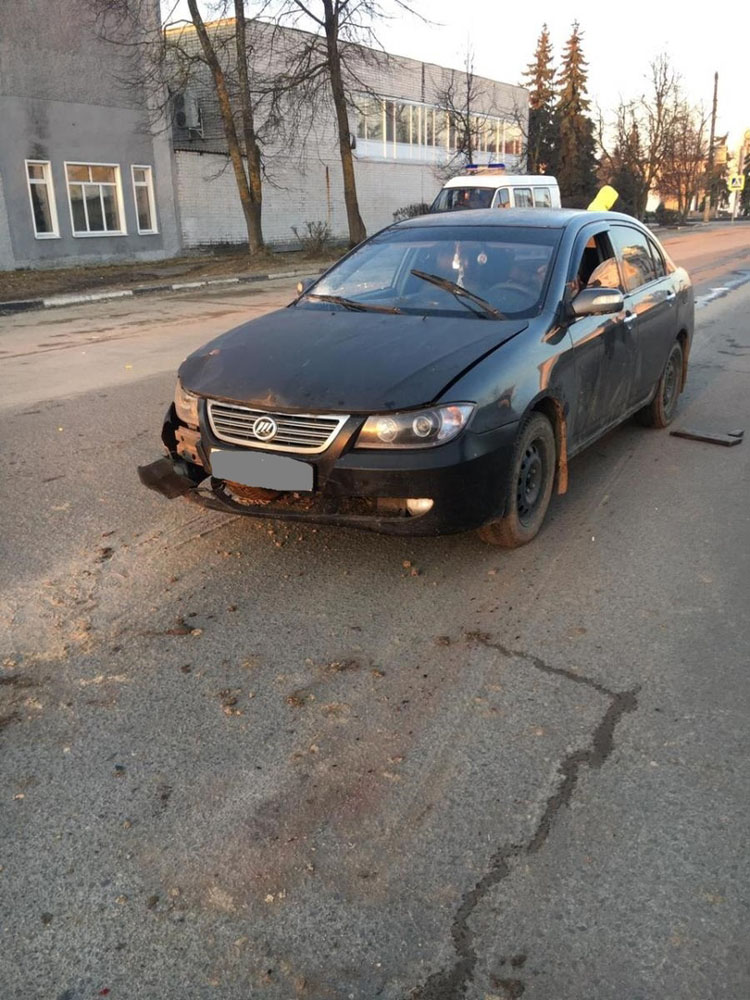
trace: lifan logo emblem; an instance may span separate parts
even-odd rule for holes
[[[272,418],[267,416],[263,416],[256,419],[253,425],[253,433],[258,440],[265,442],[272,440],[275,436],[278,430],[277,422]]]

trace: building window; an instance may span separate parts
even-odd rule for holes
[[[399,101],[389,98],[355,94],[352,99],[357,112],[357,137],[360,141],[357,148],[361,155],[397,160],[410,160],[418,162],[446,162],[454,156],[458,145],[465,138],[446,109],[416,101]],[[518,159],[522,151],[521,132],[498,116],[479,114],[470,117],[471,142],[473,154],[490,159],[504,158],[506,153]],[[506,129],[510,138],[506,146]]]
[[[51,170],[49,161],[36,161],[26,160],[26,170],[31,209],[35,235],[37,239],[59,238],[58,223]]]
[[[92,164],[66,163],[66,177],[73,232],[74,236],[115,235],[125,235],[119,165],[108,164]]]
[[[518,157],[522,156],[523,146],[523,136],[521,128],[516,125],[509,124],[505,126],[503,155]]]
[[[156,221],[152,174],[152,168],[148,166],[131,166],[137,221],[138,233],[142,235],[158,233]]]

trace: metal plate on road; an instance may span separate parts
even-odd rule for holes
[[[238,483],[246,486],[286,492],[309,492],[313,490],[313,465],[282,455],[261,453],[256,451],[246,451],[222,449],[212,449],[210,458],[213,475],[218,478]]]

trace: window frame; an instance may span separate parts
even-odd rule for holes
[[[533,207],[538,208],[552,208],[552,204],[551,187],[536,185],[532,187]],[[537,192],[543,192],[546,196],[546,202],[543,204],[537,204]]]
[[[139,235],[158,235],[159,231],[156,208],[153,179],[153,166],[144,164],[131,164],[131,176],[133,191],[136,225],[137,231]],[[137,190],[140,187],[145,187],[148,195],[150,215],[152,226],[150,229],[141,229],[138,209]],[[136,182],[135,177],[135,169],[147,171],[147,180],[144,182]]]
[[[127,221],[125,215],[120,164],[89,161],[69,161],[64,161],[65,180],[71,225],[71,231],[74,238],[95,238],[128,236]],[[69,181],[67,170],[69,166],[77,167],[107,167],[115,170],[115,199],[121,228],[117,230],[85,231],[76,230],[73,212],[70,184],[96,184],[100,187],[109,182],[75,181]],[[88,223],[88,211],[85,206],[85,197],[84,199],[84,209]]]
[[[42,240],[60,238],[59,222],[51,164],[51,160],[31,159],[24,159],[24,166],[32,223],[35,239]],[[32,195],[32,185],[43,184],[47,187],[47,192],[53,229],[48,233],[38,233]],[[29,176],[29,165],[42,166],[45,176],[42,182]]]

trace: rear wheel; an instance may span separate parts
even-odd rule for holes
[[[678,399],[683,387],[683,350],[679,341],[675,341],[672,347],[664,369],[658,383],[656,393],[652,402],[642,409],[636,414],[638,421],[645,426],[657,428],[665,428],[673,421],[676,410]]]
[[[542,413],[533,413],[525,421],[520,431],[515,444],[505,516],[479,528],[479,536],[487,543],[510,548],[518,547],[532,540],[541,528],[550,502],[555,475],[556,453],[554,433],[549,421]]]

